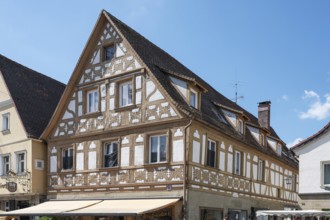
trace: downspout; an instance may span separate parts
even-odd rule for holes
[[[188,176],[187,163],[188,153],[189,153],[187,149],[187,141],[190,141],[188,140],[187,139],[187,128],[191,125],[193,120],[191,118],[189,123],[184,127],[184,133],[185,137],[184,144],[184,177],[183,188],[184,192],[183,205],[183,214],[182,219],[186,220],[187,214],[186,215],[187,209],[187,202],[188,198],[187,188]]]

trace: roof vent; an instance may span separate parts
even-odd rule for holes
[[[259,102],[258,105],[258,121],[261,126],[261,127],[269,129],[270,127],[270,110],[271,102],[269,101],[265,101],[263,102]]]

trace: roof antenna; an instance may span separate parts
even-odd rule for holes
[[[244,99],[244,96],[238,96],[238,86],[242,84],[240,84],[241,82],[236,80],[234,85],[235,89],[235,98],[231,99],[233,101],[237,104],[238,100],[240,99]]]

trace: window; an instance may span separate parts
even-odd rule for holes
[[[321,185],[325,185],[330,186],[330,162],[323,162],[322,165],[323,163],[323,169],[322,167],[323,174],[322,172],[323,176],[322,174],[323,179],[322,182],[324,183]]]
[[[35,160],[35,168],[39,170],[43,170],[44,168],[44,160],[36,159]]]
[[[110,143],[105,143],[104,146],[104,167],[106,167],[106,168],[118,166],[118,144],[116,142],[112,142]]]
[[[237,151],[235,151],[234,162],[234,174],[239,175],[241,175],[241,152]]]
[[[73,168],[73,148],[67,148],[62,151],[62,169],[65,170],[72,170]]]
[[[3,165],[2,175],[7,175],[9,173],[10,169],[10,156],[8,155],[6,155],[2,157],[2,161]]]
[[[109,61],[113,59],[115,54],[115,49],[114,45],[111,45],[104,48],[104,59],[105,61]]]
[[[264,162],[263,160],[259,160],[258,163],[258,168],[257,179],[260,181],[264,181]]]
[[[244,125],[242,120],[238,120],[238,130],[242,135],[244,132]]]
[[[211,167],[216,167],[216,142],[212,140],[208,140],[208,144],[207,157],[207,165]]]
[[[133,86],[132,85],[132,81],[127,81],[129,82],[126,82],[119,84],[119,105],[120,107],[124,107],[132,104],[133,103],[132,98],[132,90]]]
[[[248,218],[248,212],[245,210],[238,210],[228,209],[228,219],[233,220],[247,220]]]
[[[222,210],[216,209],[210,209],[204,208],[200,210],[200,219],[205,220],[221,220],[223,219],[223,215]]]
[[[280,155],[281,155],[282,151],[282,147],[281,144],[278,144],[277,147],[277,154]]]
[[[26,170],[26,156],[25,152],[20,152],[22,153],[18,153],[16,154],[17,160],[17,174],[23,174]]]
[[[150,139],[150,150],[149,148],[150,154],[150,163],[154,163],[165,162],[167,158],[166,157],[167,152],[166,147],[167,143],[166,136],[164,135],[160,136],[151,136]]]
[[[265,139],[264,134],[261,134],[260,137],[260,143],[263,147],[265,144]]]
[[[10,114],[8,113],[4,114],[2,116],[2,131],[8,131],[10,128]]]
[[[191,106],[197,109],[198,107],[198,93],[194,90],[191,89],[190,92],[190,101],[189,99],[190,106]]]
[[[98,110],[98,105],[99,99],[98,90],[91,90],[93,91],[88,91],[87,94],[87,113],[91,113],[99,111]]]

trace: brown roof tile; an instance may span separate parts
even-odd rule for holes
[[[239,139],[264,152],[264,148],[251,137],[244,137],[232,127],[225,123],[221,122],[216,114],[218,107],[214,106],[214,102],[227,106],[238,111],[242,111],[250,120],[250,123],[260,127],[258,120],[255,116],[221,94],[202,79],[166,52],[151,42],[108,12],[104,11],[104,12],[116,26],[133,48],[139,56],[148,67],[159,82],[164,88],[168,94],[180,110],[181,109],[186,114],[214,125],[223,132],[229,135]],[[198,82],[208,92],[202,93],[201,104],[201,111],[197,111],[188,105],[187,103],[174,87],[171,82],[169,76],[169,72],[174,72],[177,74],[181,74],[183,77],[192,79]],[[298,165],[296,160],[286,146],[283,146],[284,155],[280,158],[271,148],[267,148],[267,153],[297,168]],[[280,139],[272,127],[270,130],[271,136],[277,139]]]
[[[39,138],[41,134],[46,127],[60,99],[66,85],[42,74],[28,68],[1,55],[0,56],[0,71],[2,74],[5,82],[16,107],[28,136],[34,138]]]

